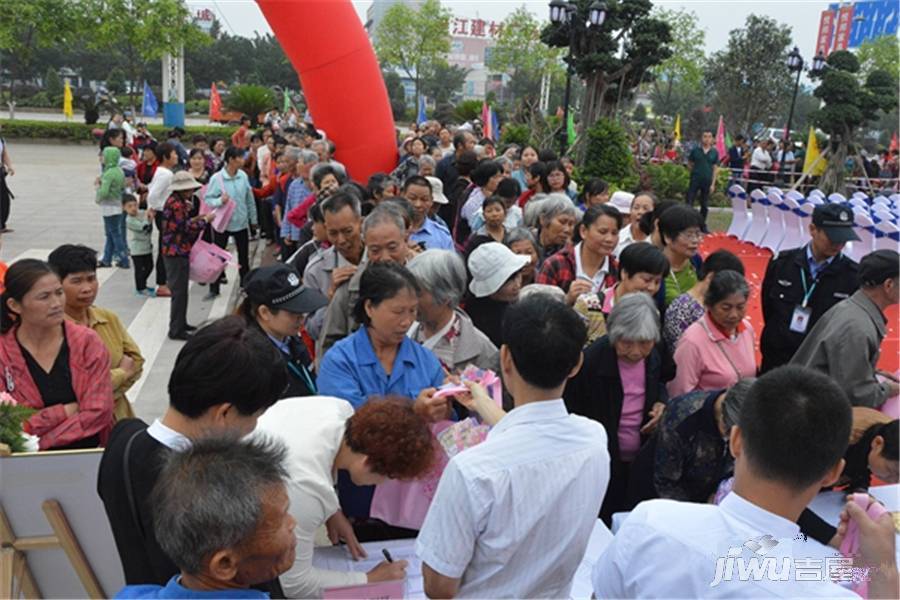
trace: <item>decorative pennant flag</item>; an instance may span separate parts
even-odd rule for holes
[[[283,93],[284,97],[283,108],[282,112],[285,114],[289,113],[293,105],[290,98],[290,92],[288,88],[284,88]]]
[[[73,95],[68,78],[65,82],[63,104],[63,112],[67,119],[73,117]]]
[[[210,93],[209,116],[209,121],[218,121],[222,119],[222,103],[221,98],[214,82],[212,82]]]
[[[425,100],[424,96],[420,96],[419,98],[417,120],[417,124],[420,125],[427,121]]]
[[[823,159],[816,162],[820,156],[817,141],[813,127],[810,127],[809,135],[803,168],[803,173],[818,176],[823,174],[827,166],[827,161]]]
[[[497,113],[491,108],[491,125],[492,139],[498,141],[500,137],[500,130],[499,119]]]
[[[674,128],[674,141],[676,145],[681,141],[681,122],[680,113],[676,117]]]
[[[725,129],[724,118],[721,114],[720,117],[716,135],[715,146],[720,159],[727,155],[727,151],[725,139]]]
[[[483,137],[487,138],[491,138],[491,127],[490,108],[485,100],[483,103],[481,117],[483,133]]]
[[[889,153],[892,153],[900,149],[900,145],[898,145],[898,135],[895,131],[892,136],[891,141],[889,147]]]
[[[155,116],[159,109],[158,102],[151,89],[146,79],[144,83],[142,108],[141,115],[151,117]]]
[[[567,122],[567,145],[570,146],[574,143],[576,136],[576,131],[574,121],[574,111],[569,111]]]

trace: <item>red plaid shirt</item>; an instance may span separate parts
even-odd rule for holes
[[[90,329],[65,320],[64,324],[69,353],[69,363],[73,387],[78,403],[78,412],[70,417],[66,415],[64,405],[45,407],[39,391],[31,375],[16,338],[16,326],[0,337],[0,390],[8,392],[18,403],[38,410],[26,421],[26,429],[31,433],[40,437],[39,449],[44,450],[69,444],[99,434],[101,445],[105,444],[113,425],[113,397],[109,353],[97,333]]]
[[[569,244],[565,248],[545,259],[540,269],[536,275],[535,283],[557,286],[567,293],[572,283],[576,278],[576,268],[575,245]],[[609,271],[606,275],[601,289],[607,289],[613,286],[618,280],[618,265],[616,260],[610,255],[609,260]]]

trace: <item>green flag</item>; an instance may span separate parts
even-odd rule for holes
[[[733,145],[733,141],[732,138],[729,133],[726,132],[725,139],[726,147],[729,148]]]
[[[574,112],[570,110],[568,114],[567,125],[567,144],[570,145],[574,143],[576,136],[576,131],[574,121]]]
[[[288,113],[292,106],[289,89],[285,88],[284,91],[284,98],[283,113]]]

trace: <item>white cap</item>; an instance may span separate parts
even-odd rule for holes
[[[530,257],[516,254],[502,243],[490,242],[478,246],[470,255],[468,259],[468,265],[472,278],[468,289],[478,298],[486,297],[499,291],[508,280],[530,262]]]
[[[621,190],[613,193],[609,200],[609,204],[623,214],[629,214],[631,210],[631,205],[635,195]]]
[[[443,192],[443,183],[439,178],[431,176],[426,176],[426,180],[431,184],[432,194],[432,198],[435,203],[444,205],[450,202]]]

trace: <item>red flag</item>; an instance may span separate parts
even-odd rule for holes
[[[853,22],[854,5],[846,5],[841,7],[838,13],[838,17],[834,35],[834,43],[832,47],[832,51],[845,50],[847,49]]]
[[[889,146],[889,154],[900,150],[900,144],[898,144],[898,136],[897,132],[894,132]]]
[[[827,57],[831,48],[831,43],[833,34],[834,24],[836,17],[836,12],[832,10],[826,10],[821,13],[820,20],[820,25],[815,53],[816,55],[821,54]]]
[[[482,107],[482,113],[481,117],[483,137],[488,138],[492,138],[491,131],[491,118],[490,109],[485,100]]]
[[[211,86],[210,94],[209,115],[209,121],[218,121],[222,119],[222,102],[214,81]]]

